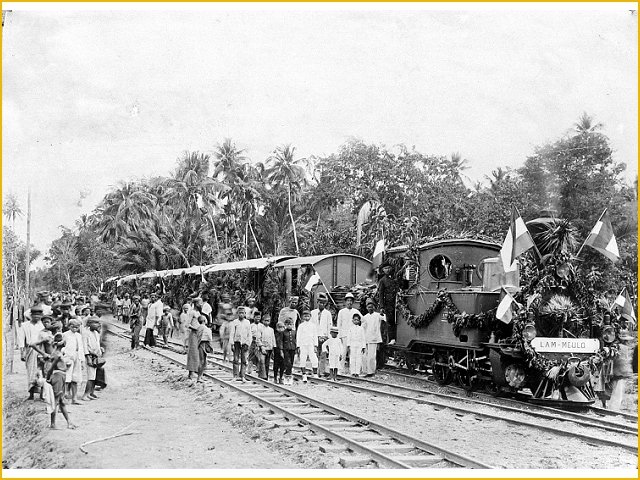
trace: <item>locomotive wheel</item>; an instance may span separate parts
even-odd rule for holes
[[[404,356],[405,364],[410,373],[415,373],[416,365],[416,358],[408,353],[407,352]]]
[[[435,380],[439,385],[446,385],[450,383],[453,379],[453,373],[448,367],[437,364],[437,359],[433,359],[431,365],[432,372]]]
[[[476,390],[478,386],[478,382],[475,376],[467,371],[457,370],[455,374],[456,383],[461,387],[470,392]]]

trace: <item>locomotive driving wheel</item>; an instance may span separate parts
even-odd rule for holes
[[[432,372],[435,380],[438,384],[442,385],[446,385],[450,383],[453,379],[453,374],[451,370],[448,365],[444,365],[443,359],[437,357],[432,360],[431,365]]]

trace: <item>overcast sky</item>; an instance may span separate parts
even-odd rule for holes
[[[169,173],[183,150],[208,151],[229,136],[255,161],[263,161],[278,144],[293,143],[301,156],[331,154],[350,136],[391,146],[402,142],[427,154],[461,153],[469,162],[468,176],[477,181],[498,166],[519,167],[536,146],[559,138],[586,111],[604,124],[618,160],[628,163],[627,177],[634,180],[637,170],[637,16],[624,9],[599,11],[366,11],[358,11],[209,11],[13,12],[6,18],[3,34],[3,193],[15,192],[26,211],[26,187],[32,185],[32,242],[43,252],[60,233],[59,225],[71,226],[80,214],[90,212],[110,187],[122,180]],[[23,220],[17,233],[24,235]]]

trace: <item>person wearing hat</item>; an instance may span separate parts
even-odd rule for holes
[[[382,266],[383,276],[378,283],[378,302],[384,310],[388,327],[389,344],[392,345],[396,343],[396,333],[397,329],[396,322],[396,296],[399,289],[398,284],[392,277],[392,266],[388,263],[384,263]]]
[[[53,315],[52,302],[52,298],[49,291],[42,291],[37,294],[37,300],[35,304],[40,307],[41,311],[40,315]],[[24,312],[25,317],[28,321],[31,317],[31,307]]]
[[[245,310],[246,318],[250,319],[250,321],[255,318],[255,313],[259,310],[256,306],[256,300],[254,296],[248,296],[246,300]]]
[[[42,347],[42,339],[40,333],[44,330],[44,326],[41,320],[43,308],[39,305],[33,305],[30,310],[30,320],[23,325],[22,334],[24,338],[24,347],[21,356],[25,363],[27,374],[27,379],[29,396],[29,400],[34,400],[34,394],[38,388],[37,384],[38,362],[38,355],[45,357],[49,357]]]
[[[310,322],[314,324],[316,328],[317,336],[318,366],[318,375],[323,376],[328,375],[327,368],[327,356],[322,347],[324,343],[329,337],[330,329],[333,324],[333,320],[331,312],[325,308],[327,303],[327,296],[324,292],[320,292],[317,297],[318,308],[311,311],[311,317]]]
[[[62,338],[65,342],[64,353],[69,362],[68,367],[66,371],[65,382],[67,397],[71,399],[72,404],[81,404],[77,400],[77,396],[78,384],[82,382],[82,363],[85,357],[83,347],[83,339],[79,332],[81,324],[79,320],[71,319],[68,325],[68,330],[62,334]]]
[[[322,347],[322,352],[328,356],[328,364],[330,376],[333,381],[337,381],[337,376],[342,358],[342,342],[338,337],[338,327],[330,327],[330,337],[323,342]]]
[[[343,369],[345,375],[348,371],[348,367],[346,363],[347,355],[347,338],[353,324],[353,315],[356,313],[360,313],[353,307],[354,299],[354,295],[349,292],[345,296],[345,307],[340,310],[337,317],[338,337],[342,341],[343,349],[342,353]]]
[[[382,342],[382,318],[380,314],[375,311],[375,305],[373,300],[369,298],[366,302],[367,313],[362,317],[362,325],[365,331],[366,349],[363,364],[365,375],[368,377],[373,376],[376,372],[378,348]]]
[[[289,300],[289,305],[282,308],[279,313],[277,321],[286,324],[286,319],[291,319],[295,328],[296,328],[300,322],[300,315],[297,309],[299,301],[299,297],[295,296],[291,296]]]

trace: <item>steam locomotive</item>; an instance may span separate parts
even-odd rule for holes
[[[592,338],[592,332],[584,332],[574,338],[561,330],[553,336],[540,336],[544,328],[536,318],[505,320],[496,319],[496,310],[502,298],[509,292],[514,295],[519,291],[520,269],[505,274],[499,255],[500,245],[488,241],[468,239],[450,239],[427,243],[411,251],[406,247],[393,248],[388,252],[391,264],[396,259],[407,288],[400,291],[397,301],[397,343],[388,347],[390,355],[403,362],[411,369],[417,368],[430,372],[439,384],[445,385],[453,382],[466,389],[484,389],[493,394],[521,392],[527,394],[532,402],[563,408],[580,408],[593,404],[596,398],[592,374],[597,369],[592,362],[602,345],[613,340],[607,328],[598,332],[599,338]]]

